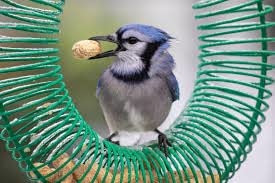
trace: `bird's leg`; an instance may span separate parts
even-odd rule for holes
[[[106,138],[106,140],[115,144],[120,145],[120,142],[118,141],[113,141],[112,138],[118,135],[118,133],[116,130],[115,132],[111,134],[111,135]]]
[[[159,149],[164,153],[167,158],[168,155],[168,146],[170,146],[171,148],[172,145],[169,141],[166,135],[157,129],[154,130],[154,131],[159,134],[158,137],[158,141]]]

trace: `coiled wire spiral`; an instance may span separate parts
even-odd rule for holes
[[[192,182],[188,170],[192,172],[195,181],[199,182],[199,176],[197,172],[201,172],[203,181],[207,183],[207,175],[214,183],[214,174],[218,174],[221,182],[227,182],[234,174],[251,150],[257,134],[262,130],[260,124],[265,121],[264,112],[269,108],[265,100],[271,96],[271,92],[265,87],[273,83],[273,79],[267,76],[268,71],[274,69],[274,65],[268,64],[268,57],[275,54],[275,52],[268,50],[268,43],[275,40],[267,36],[267,29],[275,24],[265,20],[265,15],[272,11],[272,7],[263,5],[262,0],[251,0],[234,5],[225,0],[204,0],[197,3],[192,7],[201,11],[196,17],[207,22],[198,27],[204,34],[199,37],[202,42],[199,68],[193,94],[187,106],[177,119],[171,128],[166,132],[173,145],[169,150],[169,154],[166,158],[155,145],[137,150],[117,146],[102,139],[91,127],[87,125],[74,106],[63,81],[63,77],[60,73],[58,51],[54,46],[57,41],[58,26],[64,0],[32,0],[17,2],[13,0],[1,0],[5,5],[1,6],[0,15],[7,17],[6,22],[0,23],[0,29],[8,29],[7,34],[11,31],[32,33],[18,37],[5,35],[0,37],[0,60],[1,64],[0,71],[0,121],[1,137],[22,171],[26,172],[31,180],[46,182],[49,177],[65,167],[70,160],[74,160],[74,167],[61,176],[58,181],[63,181],[78,168],[81,164],[86,163],[87,167],[79,181],[83,181],[94,164],[98,165],[91,182],[97,181],[101,168],[107,169],[101,178],[101,182],[107,182],[108,175],[111,169],[112,175],[120,174],[120,182],[127,180],[137,182]],[[45,165],[49,165],[64,153],[70,153],[70,158],[48,175],[42,175],[38,170]],[[258,33],[258,37],[252,38],[239,39],[236,35],[250,32]],[[258,44],[258,48],[254,50],[243,47],[240,51],[239,46],[247,45]],[[216,17],[223,17],[217,21],[210,20]],[[34,166],[34,162],[41,162],[40,166]],[[115,176],[112,177],[110,182],[115,182]],[[36,176],[31,176],[31,172]]]

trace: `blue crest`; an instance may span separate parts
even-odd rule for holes
[[[129,24],[120,28],[117,32],[117,34],[123,34],[123,32],[130,30],[134,30],[139,32],[143,34],[148,36],[149,37],[154,41],[159,42],[166,42],[170,40],[168,39],[174,39],[169,34],[158,28],[152,26],[139,24]]]

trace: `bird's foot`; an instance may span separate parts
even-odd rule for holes
[[[112,133],[110,136],[105,139],[106,140],[110,142],[115,144],[120,145],[120,142],[118,141],[113,141],[112,138],[118,135],[118,134],[117,130],[116,132]]]
[[[157,129],[155,129],[155,132],[159,134],[158,137],[158,141],[159,149],[164,153],[167,158],[168,155],[168,146],[170,146],[171,148],[172,145],[169,141],[166,135]]]

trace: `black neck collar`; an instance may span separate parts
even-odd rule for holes
[[[118,73],[115,71],[111,69],[111,72],[114,77],[122,81],[132,83],[138,83],[143,81],[149,79],[149,77],[148,73],[146,69],[143,69],[142,71],[129,74],[126,74]]]

